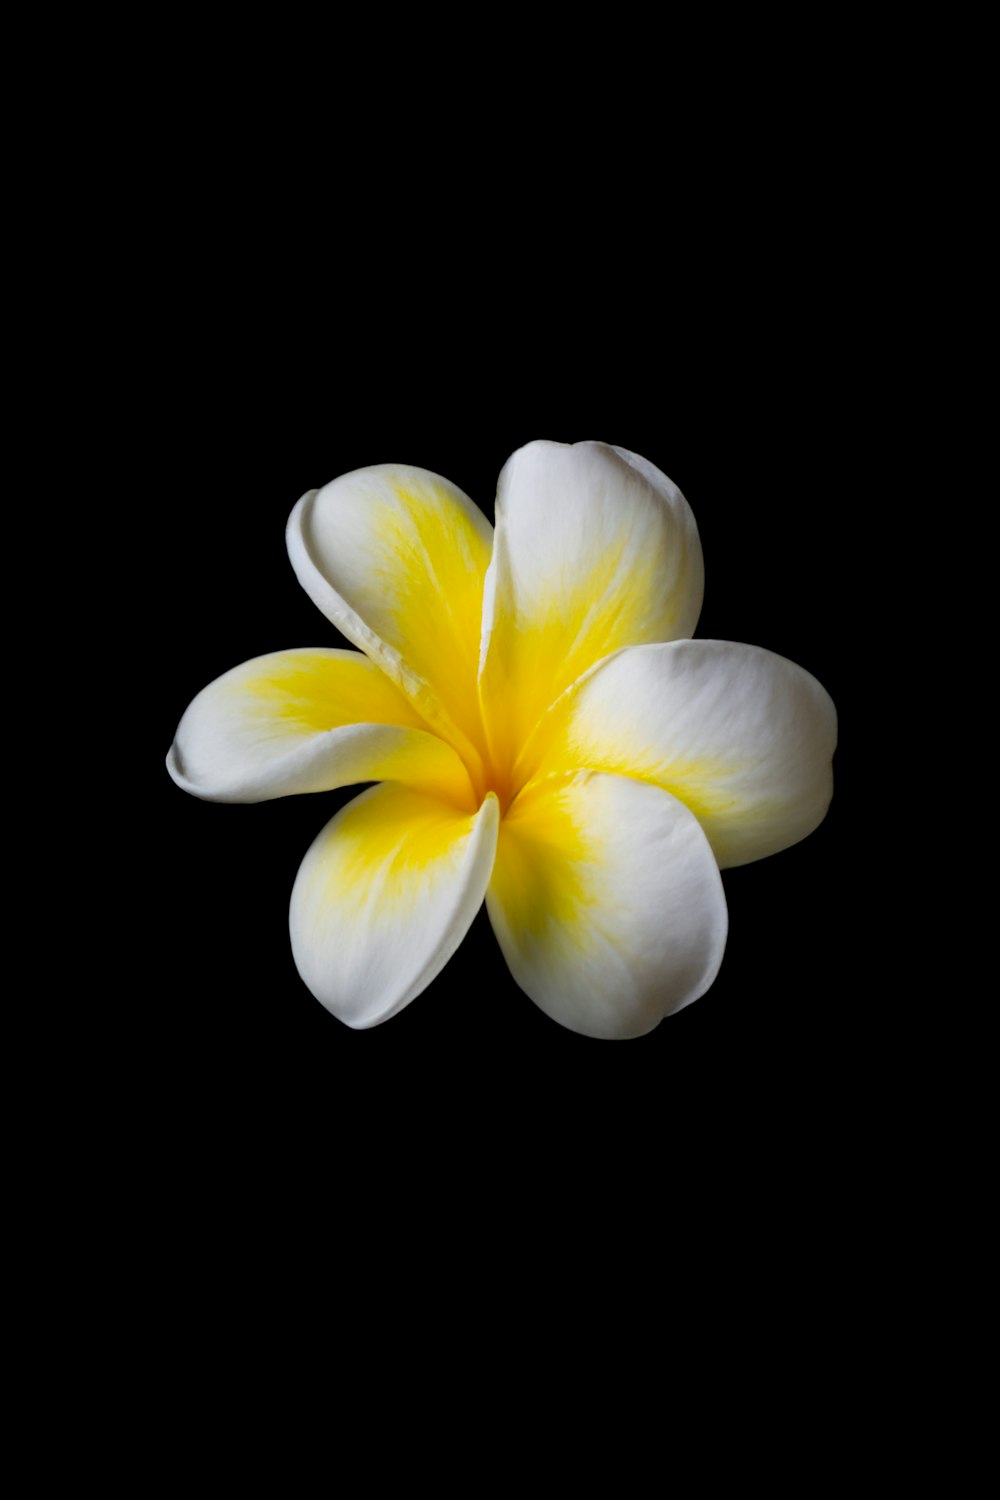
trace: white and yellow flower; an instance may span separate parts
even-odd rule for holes
[[[801,667],[755,646],[691,639],[701,607],[704,567],[694,518],[681,492],[647,460],[605,444],[537,442],[515,452],[500,474],[494,529],[460,489],[423,469],[384,464],[348,474],[301,497],[286,533],[292,566],[313,602],[360,652],[320,647],[272,653],[233,669],[200,692],[181,720],[167,764],[178,785],[204,799],[248,802],[376,780],[328,823],[305,856],[292,892],[290,921],[294,960],[313,995],[351,1027],[371,1027],[398,1012],[430,983],[457,949],[483,900],[516,983],[554,1020],[594,1037],[636,1037],[707,991],[719,969],[726,940],[727,911],[719,870],[767,856],[801,839],[820,823],[830,802],[837,716],[827,692]]]

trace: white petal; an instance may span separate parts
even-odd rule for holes
[[[335,1015],[354,1028],[370,1028],[398,1012],[434,979],[460,944],[482,902],[494,861],[499,805],[491,793],[476,814],[469,814],[400,786],[384,785],[360,794],[330,821],[310,848],[300,868],[293,891],[290,915],[292,949],[300,974],[312,993]]]
[[[288,553],[298,578],[314,602],[347,638],[377,662],[434,728],[452,740],[464,754],[483,747],[476,689],[483,583],[492,548],[492,526],[466,496],[446,480],[426,470],[398,465],[380,465],[343,475],[320,490],[306,493],[292,511],[287,530]]]
[[[625,646],[692,635],[702,603],[704,575],[700,543],[692,513],[679,489],[652,464],[626,451],[590,441],[570,446],[537,441],[516,452],[504,467],[498,486],[494,551],[485,592],[481,660],[482,695],[494,760],[508,767],[540,716],[567,686],[598,660]]]
[[[254,802],[296,793],[327,790],[361,781],[394,779],[471,807],[473,795],[466,770],[453,748],[431,732],[400,693],[376,665],[358,652],[321,648],[271,653],[233,668],[199,693],[183,715],[167,763],[171,775],[182,788],[209,801]]]
[[[575,777],[535,783],[514,801],[501,826],[494,873],[487,895],[488,915],[517,984],[553,1019],[575,1031],[596,1037],[623,1038],[645,1034],[664,1017],[700,997],[714,981],[725,947],[728,919],[720,875],[706,839],[693,815],[672,796],[648,784],[611,775],[582,773]]]
[[[529,752],[536,774],[588,767],[639,777],[670,791],[696,814],[722,867],[747,863],[786,848],[814,830],[825,816],[832,794],[832,761],[837,735],[836,709],[825,689],[803,668],[765,649],[738,643],[687,640],[626,650],[601,664],[570,691],[541,727]]]

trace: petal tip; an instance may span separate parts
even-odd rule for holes
[[[176,740],[171,745],[164,762],[169,775],[176,785],[186,792],[197,795],[196,789],[185,774],[182,766]]]

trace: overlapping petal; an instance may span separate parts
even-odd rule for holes
[[[463,764],[453,748],[434,734],[382,671],[359,652],[322,648],[266,654],[229,671],[199,693],[182,716],[168,759],[169,772],[181,787],[204,799],[234,802],[254,802],[291,794],[327,790],[366,780],[397,780],[466,806],[472,805],[472,790]]]
[[[300,974],[311,991],[329,1010],[352,1027],[367,1029],[396,1014],[431,982],[459,946],[483,900],[494,861],[499,817],[497,799],[490,794],[476,813],[469,814],[404,787],[385,784],[360,794],[334,817],[311,846],[299,870],[292,895],[290,921],[293,954]]]
[[[563,690],[601,658],[625,646],[690,636],[695,628],[703,597],[704,573],[699,537],[692,513],[679,489],[652,464],[625,450],[590,441],[571,446],[537,441],[516,452],[504,467],[498,485],[494,547],[484,598],[480,693],[494,763],[508,770],[538,719]]]
[[[670,794],[646,783],[608,774],[581,773],[568,779],[555,777],[534,783],[515,800],[501,824],[495,867],[486,900],[491,922],[517,984],[550,1016],[566,1027],[593,1037],[626,1038],[647,1033],[665,1016],[698,998],[711,984],[722,960],[729,919],[719,871],[706,838],[693,814]]]
[[[422,468],[384,464],[349,473],[302,497],[289,517],[287,540],[291,563],[306,592],[342,633],[377,663],[434,729],[455,743],[473,766],[481,767],[482,738],[476,690],[483,585],[492,550],[492,527],[479,509],[454,484]]]
[[[684,640],[626,649],[596,667],[563,697],[537,731],[521,770],[539,775],[568,765],[593,768],[641,778],[669,791],[695,812],[722,867],[741,865],[784,849],[812,832],[824,818],[832,796],[832,761],[837,735],[836,711],[828,694],[815,678],[793,662],[756,646],[707,640]]]

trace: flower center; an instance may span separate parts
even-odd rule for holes
[[[523,777],[515,782],[512,765],[506,762],[504,757],[491,755],[484,732],[477,747],[479,758],[477,764],[472,764],[468,757],[463,756],[475,796],[476,811],[490,792],[494,793],[499,803],[500,818],[503,818],[523,783]]]
[[[505,773],[491,762],[487,762],[485,766],[485,778],[482,796],[484,796],[490,791],[494,792],[498,799],[501,818],[505,815],[512,800],[515,791],[509,773]]]
[[[510,806],[530,776],[524,775],[525,767],[519,766],[517,777],[514,773],[520,759],[508,745],[498,747],[500,753],[493,753],[484,724],[480,724],[478,733],[472,734],[466,746],[452,742],[465,764],[474,797],[473,811],[478,811],[487,795],[491,792],[497,797],[501,819],[505,816]]]

